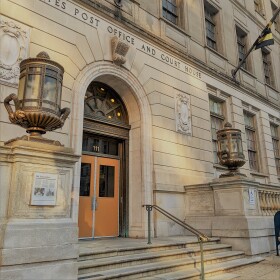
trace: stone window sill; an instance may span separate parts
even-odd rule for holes
[[[252,78],[257,79],[257,78],[253,73],[246,69],[242,68],[239,69],[241,70],[251,77]]]
[[[212,52],[216,54],[218,56],[226,61],[228,61],[228,59],[222,54],[218,51],[209,47],[210,46],[205,45],[205,49],[207,49]]]
[[[265,14],[263,10],[261,11],[259,11],[255,10],[256,13],[264,19],[266,19],[266,18]]]
[[[254,175],[260,177],[268,178],[270,176],[268,174],[260,173],[261,172],[250,171],[250,174],[254,176]]]
[[[275,91],[278,93],[280,92],[273,86],[269,84],[265,83],[265,87],[266,86]]]
[[[189,37],[192,37],[186,33],[186,30],[185,30],[178,25],[173,23],[165,18],[161,16],[160,19],[162,21],[166,23],[166,24],[171,26],[178,31],[183,34]]]

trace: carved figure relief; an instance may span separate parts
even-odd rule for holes
[[[126,58],[125,57],[129,49],[129,45],[125,42],[116,37],[117,36],[113,37],[111,41],[112,47],[112,57],[113,61],[115,64],[120,66],[126,62]]]
[[[191,131],[192,126],[191,121],[190,102],[190,96],[187,94],[181,93],[176,96],[176,102],[175,106],[176,114],[176,131],[187,135],[192,135],[192,129]]]
[[[19,74],[19,64],[22,60],[26,58],[27,54],[27,48],[29,40],[29,30],[23,28],[18,24],[6,18],[2,17],[0,19],[0,72],[0,80],[14,84],[18,84]]]

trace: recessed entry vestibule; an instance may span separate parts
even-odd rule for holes
[[[78,219],[79,233],[79,238],[87,238],[120,236],[124,237],[128,236],[128,177],[129,129],[130,129],[126,107],[117,93],[110,87],[104,83],[96,82],[92,82],[86,91],[84,103],[84,118],[83,133],[82,156],[80,180],[79,211]]]

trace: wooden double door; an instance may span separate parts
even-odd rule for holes
[[[118,159],[85,155],[82,156],[79,205],[79,218],[78,222],[79,230],[79,238],[107,237],[112,236],[119,236],[119,166],[120,164]]]

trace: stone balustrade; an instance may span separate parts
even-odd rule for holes
[[[265,216],[269,216],[273,215],[278,211],[280,211],[280,189],[279,191],[273,190],[268,190],[260,189],[262,190],[258,190],[259,202],[260,207],[260,211],[261,215]]]

